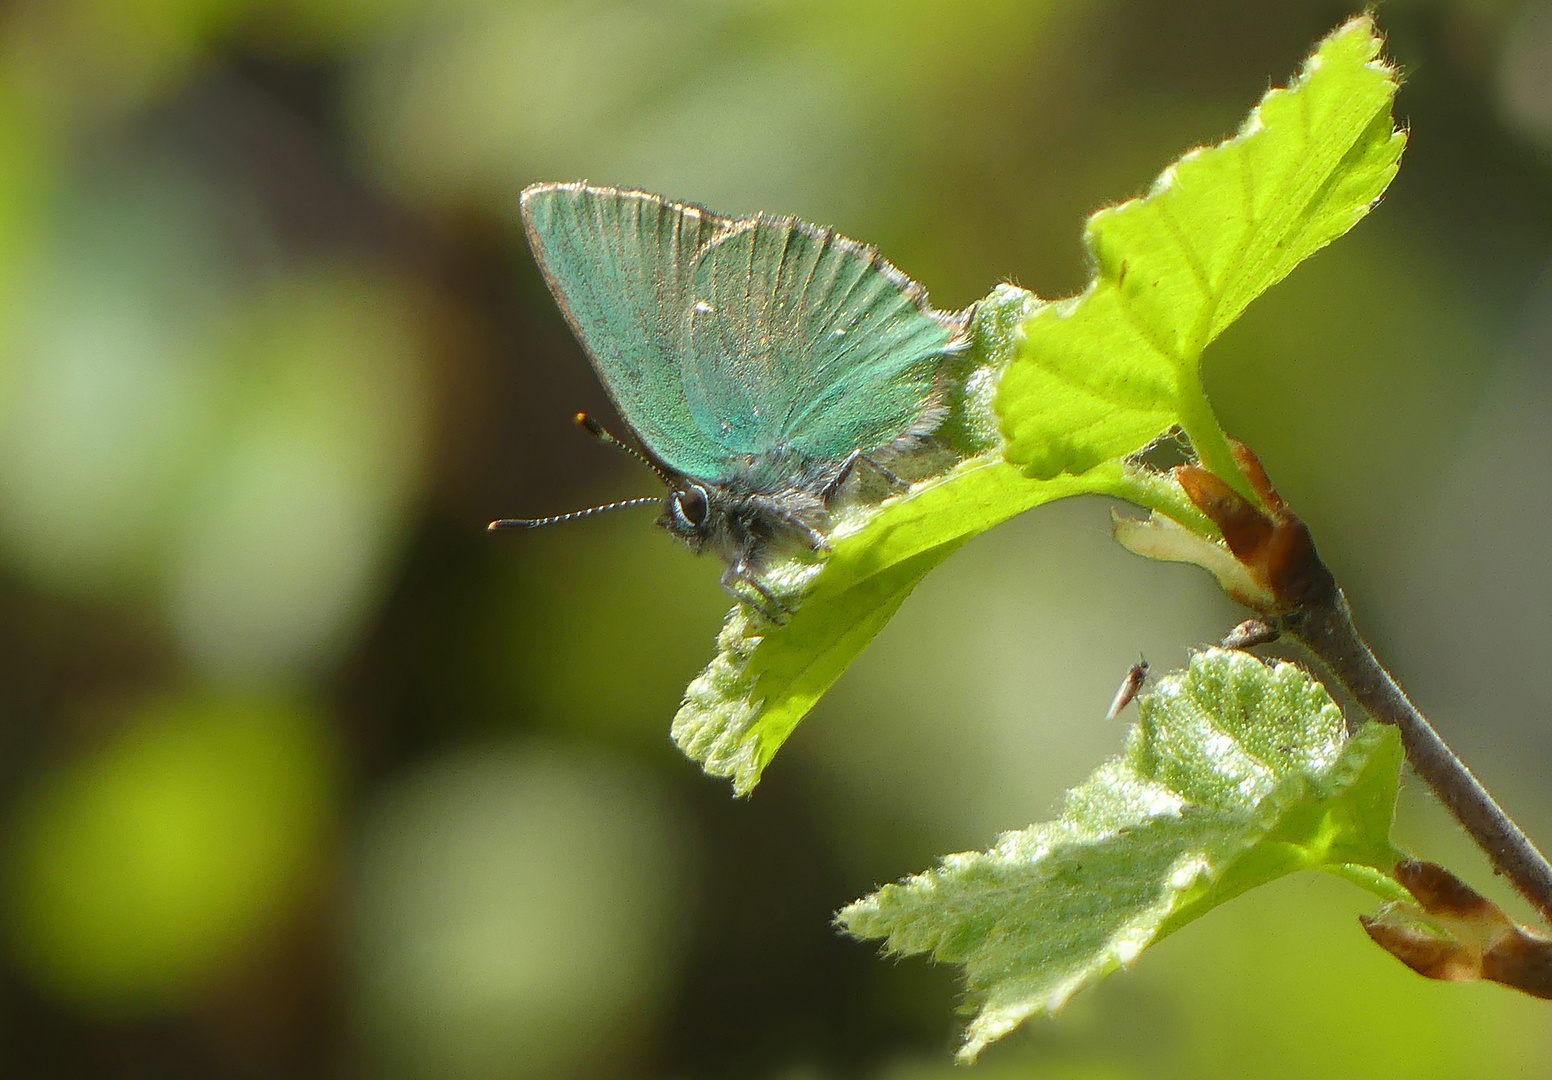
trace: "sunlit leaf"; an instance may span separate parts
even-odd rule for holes
[[[969,460],[948,476],[886,507],[861,531],[838,542],[792,620],[778,628],[753,617],[741,606],[731,611],[719,637],[719,656],[690,686],[672,727],[675,742],[712,775],[732,776],[736,793],[747,794],[787,737],[827,689],[880,630],[926,573],[975,535],[1024,510],[1064,496],[1116,489],[1124,482],[1120,465],[1103,466],[1084,476],[1034,482],[995,456]]]
[[[962,964],[976,1013],[960,1055],[968,1059],[1030,1017],[1057,1010],[1077,991],[1133,960],[1150,944],[1240,892],[1300,869],[1330,869],[1391,897],[1401,890],[1382,876],[1399,858],[1388,839],[1402,753],[1394,730],[1373,724],[1349,739],[1340,711],[1320,685],[1289,663],[1265,664],[1248,654],[1213,649],[1195,656],[1186,671],[1166,676],[1141,704],[1126,750],[1069,793],[1061,819],[1003,835],[991,850],[947,856],[938,868],[886,887],[840,912],[840,926],[857,937],[885,939],[887,950]]]
[[[966,461],[862,521],[840,524],[832,556],[821,566],[794,564],[772,574],[773,583],[801,601],[791,622],[773,629],[735,608],[723,629],[717,658],[689,688],[672,730],[677,743],[710,773],[733,777],[736,792],[746,793],[802,717],[877,633],[924,575],[967,539],[1018,513],[1069,494],[1107,493],[1159,508],[1211,538],[1214,534],[1161,483],[1143,481],[1120,462],[1177,422],[1185,428],[1209,469],[1242,483],[1198,382],[1201,350],[1256,296],[1364,216],[1394,174],[1404,141],[1389,119],[1396,83],[1370,19],[1359,17],[1328,37],[1290,88],[1267,94],[1236,138],[1210,150],[1194,151],[1164,173],[1149,196],[1099,213],[1089,222],[1087,241],[1099,271],[1083,296],[1054,306],[1012,287],[1000,287],[978,307],[963,397],[948,428],[963,439]],[[1000,421],[1001,445],[987,428]]]
[[[1081,475],[1033,481],[986,447],[996,435],[986,407],[1000,364],[1017,342],[1019,319],[1038,303],[1027,292],[1004,286],[978,307],[964,398],[948,426],[957,445],[981,450],[941,477],[923,483],[878,510],[841,523],[833,540],[833,552],[821,565],[796,563],[773,570],[771,580],[777,587],[802,599],[791,621],[776,627],[739,606],[730,612],[718,641],[719,655],[689,687],[672,729],[677,744],[712,775],[732,777],[736,793],[747,794],[793,729],[888,620],[926,574],[971,538],[1028,509],[1070,495],[1102,492],[1161,509],[1182,520],[1201,519],[1175,488],[1155,475],[1112,461]]]
[[[1097,273],[1082,296],[1037,310],[1025,326],[1026,339],[1002,380],[996,405],[1007,441],[1006,456],[1035,477],[1082,471],[1138,449],[1176,422],[1185,427],[1207,467],[1232,482],[1237,475],[1199,380],[1201,353],[1253,300],[1313,253],[1347,231],[1371,209],[1396,172],[1405,139],[1390,120],[1397,76],[1379,56],[1382,43],[1369,17],[1355,18],[1326,38],[1290,87],[1269,92],[1235,137],[1213,148],[1193,151],[1162,172],[1147,196],[1100,211],[1089,220],[1084,239]]]

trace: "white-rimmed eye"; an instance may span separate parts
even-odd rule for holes
[[[685,489],[674,493],[673,505],[676,515],[690,525],[697,528],[705,524],[708,511],[708,500],[706,490],[700,486],[692,484]]]

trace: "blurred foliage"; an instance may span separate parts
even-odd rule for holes
[[[154,701],[129,709],[107,743],[36,779],[18,809],[6,856],[7,906],[15,953],[31,975],[54,993],[94,1012],[135,1015],[188,1004],[212,973],[261,943],[309,888],[331,846],[337,764],[330,737],[315,714],[284,703],[237,699],[191,698]]]
[[[647,778],[600,755],[558,754],[540,747],[519,747],[453,756],[386,792],[364,826],[355,961],[362,989],[358,1018],[363,1034],[361,1052],[371,1075],[426,1077],[546,1077],[565,1070],[583,1043],[591,1057],[612,1058],[663,1012],[663,986],[673,978],[689,916],[688,824]]]
[[[1223,134],[1352,7],[1340,4],[815,0],[18,0],[0,12],[0,790],[4,813],[0,1071],[14,1077],[422,1075],[924,1077],[948,1072],[956,989],[949,970],[887,965],[827,928],[838,905],[951,849],[983,847],[1000,827],[1039,819],[1120,737],[1097,720],[1139,648],[1166,667],[1235,620],[1210,583],[1111,548],[1102,507],[1079,502],[1024,517],[971,543],[932,576],[806,724],[753,800],[734,804],[679,757],[665,736],[678,691],[707,658],[723,604],[713,566],[680,552],[640,514],[536,536],[486,538],[484,520],[654,491],[654,479],[574,435],[571,412],[608,408],[534,272],[514,222],[516,189],[539,178],[631,183],[729,211],[789,211],[871,241],[952,307],[1008,278],[1051,298],[1087,280],[1079,225],[1095,208],[1133,195],[1184,147]],[[1366,630],[1535,835],[1552,836],[1543,657],[1552,646],[1539,490],[1552,470],[1551,324],[1552,158],[1540,86],[1552,64],[1547,0],[1392,0],[1379,14],[1406,79],[1397,108],[1411,128],[1407,167],[1377,214],[1250,309],[1205,357],[1205,379],[1225,427],[1257,448],[1355,592]],[[1547,1077],[1548,1025],[1507,993],[1423,984],[1362,940],[1349,887],[1298,877],[1201,921],[1161,945],[1154,960],[985,1056],[992,1077],[1239,1076],[1251,1056],[1265,1075]],[[1400,823],[1426,847],[1453,837],[1436,806],[1414,800]]]

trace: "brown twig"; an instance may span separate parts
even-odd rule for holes
[[[1397,727],[1410,764],[1505,877],[1552,925],[1552,865],[1452,751],[1378,660],[1356,629],[1345,595],[1317,554],[1308,529],[1275,492],[1255,456],[1243,444],[1232,443],[1237,460],[1264,506],[1253,506],[1219,478],[1197,466],[1178,466],[1174,474],[1195,504],[1219,526],[1228,547],[1254,584],[1253,596],[1236,596],[1256,608],[1263,624],[1301,642],[1347,690],[1373,720]]]
[[[1327,600],[1307,604],[1279,618],[1283,631],[1295,637],[1318,658],[1374,720],[1397,727],[1410,764],[1488,856],[1494,866],[1552,925],[1552,865],[1462,762],[1391,677],[1356,630],[1347,601],[1338,588]]]

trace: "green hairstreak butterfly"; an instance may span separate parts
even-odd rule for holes
[[[824,551],[830,501],[861,464],[897,483],[883,463],[930,436],[944,416],[944,358],[962,347],[967,316],[932,310],[925,291],[867,246],[796,219],[762,214],[734,219],[647,193],[578,183],[544,183],[526,188],[520,200],[528,240],[548,285],[620,414],[642,444],[640,456],[669,487],[659,522],[696,552],[711,549],[728,564],[721,582],[736,596],[777,620],[787,611],[760,576],[771,547],[786,542]],[[555,517],[493,521],[490,528],[530,527],[658,500],[635,499]],[[577,420],[599,438],[636,454],[585,416]]]

